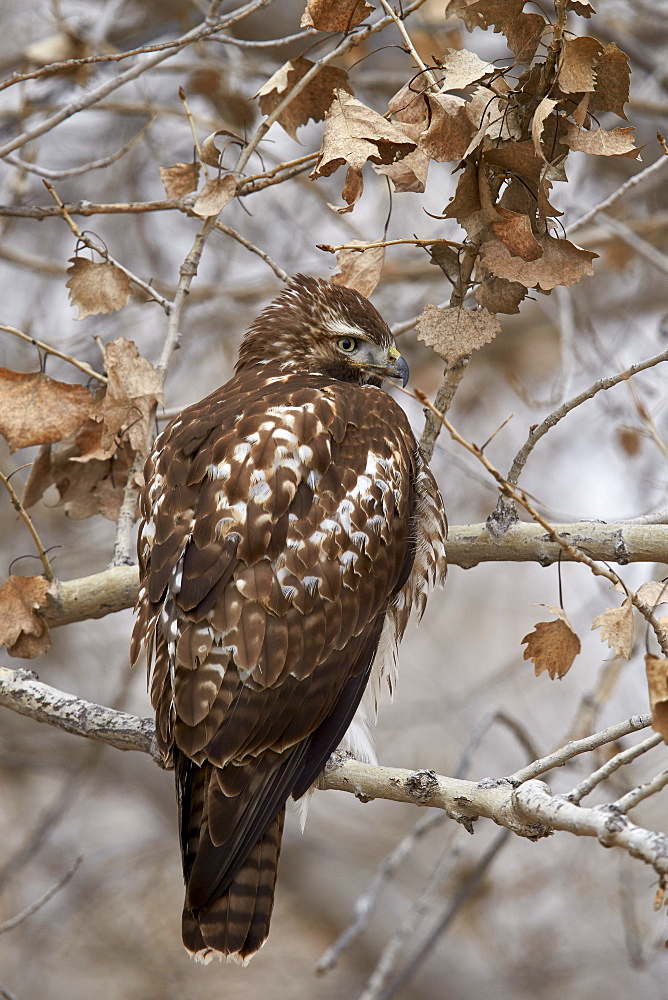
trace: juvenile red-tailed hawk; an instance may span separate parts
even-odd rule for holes
[[[183,942],[194,957],[207,962],[214,953],[244,962],[263,945],[269,930],[286,800],[305,794],[347,732],[357,756],[369,753],[366,729],[384,670],[391,681],[396,649],[412,609],[423,610],[429,586],[445,578],[445,522],[439,490],[420,454],[404,411],[380,386],[383,378],[407,379],[408,367],[394,345],[390,330],[373,306],[354,290],[298,275],[252,325],[241,345],[234,378],[206,398],[184,410],[159,436],[147,463],[138,544],[141,585],[131,653],[134,660],[142,643],[148,648],[159,746],[175,766],[184,880]]]

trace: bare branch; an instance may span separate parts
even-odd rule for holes
[[[8,493],[13,507],[17,511],[27,528],[30,534],[35,546],[44,571],[44,576],[50,581],[54,581],[54,574],[46,551],[37,531],[34,526],[31,519],[14,489],[9,479],[0,470],[0,481],[4,486]]]
[[[143,719],[83,700],[40,682],[31,670],[13,670],[0,666],[0,704],[20,714],[64,730],[69,733],[109,744],[121,750],[132,750],[147,753],[163,767],[163,759],[156,743],[153,720],[148,718]]]
[[[660,733],[655,733],[638,744],[619,753],[611,758],[602,766],[577,785],[565,796],[569,801],[578,803],[603,781],[620,768],[636,759],[663,741]]]
[[[72,356],[65,353],[11,326],[0,324],[0,330],[10,333],[32,344],[38,348],[71,364],[88,376],[95,379],[103,384],[107,384],[108,380],[107,377],[97,372],[85,362],[81,362]]]
[[[215,225],[216,229],[230,237],[266,262],[279,279],[285,282],[289,281],[290,277],[284,269],[279,265],[264,251],[255,245],[235,230],[217,220]]]
[[[0,935],[13,929],[38,911],[70,881],[78,869],[83,860],[83,856],[79,856],[69,870],[63,875],[59,881],[48,890],[38,899],[14,917],[7,920],[0,924]]]
[[[581,216],[566,228],[568,233],[573,233],[584,226],[594,218],[599,212],[606,211],[631,189],[645,182],[656,173],[668,165],[668,155],[664,155],[639,173],[632,177],[618,188],[612,194]]]

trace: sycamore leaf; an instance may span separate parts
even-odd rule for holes
[[[651,654],[645,654],[645,661],[650,707],[652,715],[652,728],[657,732],[661,733],[665,743],[668,743],[668,659],[658,657]]]
[[[327,66],[321,69],[305,89],[295,96],[276,120],[293,139],[297,139],[297,128],[310,120],[321,121],[332,103],[336,89],[352,92],[346,72],[339,68]],[[268,116],[315,64],[303,56],[284,63],[260,89],[255,96],[259,101],[262,113]]]
[[[533,631],[520,640],[522,644],[526,643],[527,647],[522,655],[525,660],[532,660],[535,665],[535,675],[539,676],[546,670],[551,679],[561,679],[569,670],[575,658],[581,652],[581,643],[562,608],[548,606],[549,613],[557,616],[557,621],[537,622]]]
[[[9,655],[24,658],[32,658],[48,651],[51,645],[48,627],[43,617],[35,612],[47,606],[47,594],[51,583],[43,576],[24,577],[10,575],[0,589],[0,644],[6,644]]]
[[[461,307],[437,307],[429,304],[416,323],[418,338],[434,350],[450,365],[492,341],[501,329],[498,319],[484,309],[472,310]]]
[[[641,152],[641,148],[634,147],[634,127],[618,128],[607,131],[599,127],[594,131],[587,131],[568,121],[566,134],[560,141],[574,151],[580,151],[594,155],[615,156],[637,158]]]
[[[351,288],[359,292],[366,297],[370,296],[376,288],[380,280],[385,256],[385,247],[373,247],[362,252],[347,249],[339,250],[337,254],[337,259],[340,270],[331,277],[331,282]],[[351,240],[351,244],[357,244],[363,241]]]
[[[569,38],[565,38],[562,42],[558,75],[558,82],[560,89],[566,93],[579,93],[595,90],[596,86],[595,69],[599,58],[603,50],[603,46],[598,39],[588,36],[578,36]]]
[[[416,148],[416,142],[410,139],[396,124],[389,122],[346,92],[338,90],[331,106],[327,112],[322,145],[316,166],[310,176],[314,179],[331,174],[346,162],[359,173],[367,161],[374,163],[391,163]]]
[[[496,71],[493,64],[483,62],[476,54],[464,49],[447,48],[439,60],[445,72],[441,88],[441,92],[464,89],[472,83],[479,81],[483,76]]]
[[[513,256],[505,245],[498,239],[485,242],[481,247],[481,257],[486,267],[496,276],[519,282],[528,288],[535,287],[547,292],[557,285],[572,285],[585,276],[593,275],[592,260],[597,254],[579,248],[565,239],[557,239],[546,234],[535,237],[543,248],[543,256],[533,261],[524,261],[520,256]]]
[[[349,31],[361,24],[375,8],[364,0],[307,0],[307,5],[300,22],[300,27],[314,27],[319,30],[332,32]]]
[[[233,174],[228,174],[208,180],[199,194],[193,205],[193,212],[201,218],[206,218],[218,215],[222,208],[234,198],[236,193],[237,181]]]
[[[56,381],[42,372],[22,373],[0,368],[0,432],[7,440],[11,451],[32,445],[58,441],[79,427],[95,409],[95,403],[89,391],[83,386]]]
[[[167,198],[179,200],[197,188],[200,166],[198,162],[179,162],[169,167],[159,167],[160,178],[164,186]]]
[[[624,107],[629,98],[630,72],[629,59],[628,55],[619,49],[615,43],[611,42],[604,48],[596,66],[596,84],[594,92],[591,98],[591,110],[601,110],[610,111],[627,120]]]
[[[83,257],[74,257],[70,259],[71,266],[66,270],[70,277],[66,284],[69,289],[69,297],[72,304],[78,308],[77,320],[81,320],[91,315],[102,314],[110,314],[126,305],[132,291],[130,279],[117,267],[108,262],[95,262]]]
[[[477,129],[472,123],[468,114],[466,102],[461,98],[450,95],[434,95],[430,94],[426,96],[430,114],[430,125],[420,136],[419,146],[427,155],[437,161],[459,160],[463,158]]]
[[[629,660],[631,655],[633,639],[633,609],[630,600],[626,599],[620,608],[611,608],[597,616],[592,623],[591,629],[601,628],[600,637],[601,641],[607,641],[608,645],[614,650],[615,654]]]

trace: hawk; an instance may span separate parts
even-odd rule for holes
[[[305,795],[344,736],[357,757],[373,758],[367,732],[384,672],[392,684],[396,648],[413,607],[422,613],[429,587],[444,580],[446,525],[440,493],[401,408],[380,386],[384,378],[407,380],[408,367],[394,345],[389,328],[369,301],[353,290],[299,274],[252,324],[241,345],[233,379],[200,402],[186,408],[158,437],[146,465],[138,543],[141,588],[132,645],[133,662],[142,644],[147,647],[158,742],[176,777],[185,896],[182,925],[184,945],[195,958],[206,963],[215,953],[244,963],[263,945],[269,930],[286,802]]]

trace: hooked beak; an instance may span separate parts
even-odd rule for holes
[[[393,378],[401,379],[402,386],[404,389],[409,379],[409,368],[407,363],[394,346],[389,348],[388,357],[393,366],[387,370],[387,376]]]

